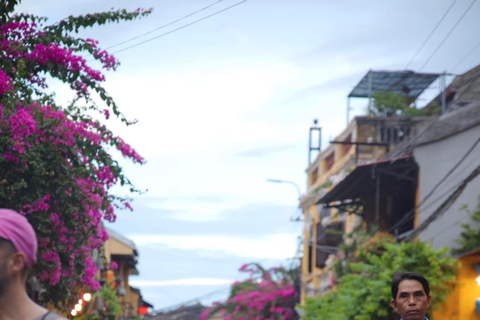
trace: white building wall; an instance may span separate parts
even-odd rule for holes
[[[439,141],[416,147],[414,151],[414,156],[419,168],[420,201],[424,199],[441,179],[458,163],[480,136],[480,126],[477,126]],[[448,210],[429,225],[418,237],[423,241],[431,241],[433,248],[437,249],[444,246],[453,247],[459,247],[454,239],[458,239],[462,230],[461,223],[475,224],[467,212],[460,209],[466,204],[471,211],[475,211],[479,203],[480,187],[480,176],[478,176],[470,182],[457,200]],[[448,197],[456,188],[480,163],[480,142],[473,151],[434,192],[420,207],[420,224],[432,214]]]

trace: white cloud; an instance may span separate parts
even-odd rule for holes
[[[129,283],[134,286],[149,287],[155,287],[176,286],[205,286],[226,285],[230,285],[235,281],[231,279],[204,278],[184,278],[186,279],[169,280],[163,281],[133,280]]]
[[[221,69],[210,66],[197,66],[186,69],[176,69],[174,73],[166,70],[152,70],[141,75],[120,73],[113,75],[106,85],[109,93],[121,102],[122,111],[130,118],[136,118],[141,122],[130,130],[124,130],[120,125],[114,124],[112,128],[123,131],[122,135],[129,141],[135,141],[135,145],[145,156],[150,157],[187,153],[198,151],[204,152],[214,150],[227,139],[245,140],[244,134],[254,129],[256,133],[253,137],[259,138],[260,133],[270,132],[239,120],[240,116],[266,103],[277,85],[290,73],[289,66],[277,61],[268,63],[244,63],[241,68],[233,62]]]
[[[168,248],[180,250],[201,250],[217,252],[221,254],[229,254],[242,257],[258,259],[284,259],[293,257],[296,249],[296,233],[277,233],[259,237],[255,236],[248,238],[217,235],[194,235],[190,236],[172,235],[142,235],[138,234],[128,235],[139,247],[144,246],[156,248],[160,245],[168,246]]]

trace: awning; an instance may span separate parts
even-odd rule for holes
[[[346,177],[316,203],[319,204],[324,204],[336,201],[344,201],[349,200],[354,201],[367,192],[375,188],[375,179],[377,174],[385,174],[394,176],[398,178],[412,179],[406,175],[411,171],[409,169],[415,169],[417,166],[412,156],[407,156],[398,159],[392,163],[390,159],[380,161],[358,166]]]
[[[378,92],[391,92],[404,95],[411,98],[416,98],[434,81],[440,76],[440,74],[422,73],[416,73],[412,71],[376,71],[370,70],[351,92],[348,96],[349,97],[365,98],[370,97],[370,90],[372,95]]]
[[[141,302],[142,303],[138,306],[141,306],[151,308],[153,309],[154,307],[153,305],[142,299]]]

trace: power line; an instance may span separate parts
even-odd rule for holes
[[[479,47],[480,47],[480,42],[478,42],[474,48],[473,46],[473,49],[462,58],[451,70],[452,72],[460,65]]]
[[[473,0],[467,8],[456,22],[455,24],[433,52],[419,70],[420,71],[425,67],[436,54],[450,36],[463,19],[468,12],[473,6],[477,0]],[[410,61],[408,62],[403,71],[407,71],[408,66],[409,67],[416,57],[424,47],[438,28],[444,19],[448,14],[457,1],[455,0],[449,7],[440,20],[429,35],[424,42],[419,48]],[[385,80],[379,85],[382,86]]]
[[[409,235],[409,238],[411,238],[427,228],[430,224],[443,214],[458,198],[462,194],[469,182],[470,182],[476,177],[480,174],[480,166],[478,166],[467,178],[463,180],[461,185],[436,209],[422,224]]]
[[[157,310],[155,310],[155,313],[164,313],[170,311],[172,311],[178,308],[183,306],[190,305],[193,303],[197,303],[198,302],[202,299],[208,298],[214,296],[219,293],[221,293],[225,291],[230,289],[230,287],[231,286],[216,290],[201,296],[189,300],[184,302],[173,305]]]
[[[463,182],[463,181],[458,183],[449,189],[447,190],[438,197],[433,200],[428,204],[426,204],[423,208],[422,206],[422,210],[425,210],[429,208],[436,203],[442,199],[451,192],[459,187]],[[388,231],[390,232],[394,230],[397,226],[398,227],[406,223],[415,217],[415,210],[418,209],[418,205],[410,211],[400,220],[395,224],[396,227],[391,227]]]
[[[430,240],[431,240],[438,235],[443,233],[444,232],[457,225],[458,225],[466,219],[470,217],[470,214],[468,214],[469,212],[467,211],[465,216],[461,218],[453,223],[447,226],[447,227],[431,236]]]
[[[421,67],[419,70],[420,71],[425,67],[436,54],[453,32],[473,6],[477,0],[473,0],[454,25],[440,43],[429,57]]]
[[[391,159],[391,164],[392,163],[399,159],[405,151],[406,151],[411,147],[412,147],[414,143],[437,123],[442,117],[443,116],[452,110],[457,105],[460,100],[473,86],[480,78],[475,78],[470,81],[470,82],[469,86],[462,93],[454,102],[453,104],[446,109],[444,113],[440,115],[431,122],[427,127],[427,128],[413,138],[413,141],[410,141],[398,151],[396,149],[393,153],[398,155],[396,156]]]
[[[393,231],[397,226],[398,227],[406,223],[415,217],[415,210],[419,208],[417,206],[410,211],[400,220],[395,224],[395,228],[393,227],[389,228],[389,232]],[[444,197],[457,188],[461,185],[461,182],[460,182],[440,195],[440,196],[436,198],[431,202],[423,207],[422,210],[426,210],[439,201]]]
[[[444,178],[442,178],[419,204],[410,211],[400,220],[393,226],[388,230],[391,231],[396,228],[402,225],[413,218],[416,210],[420,208],[433,193],[453,172],[459,166],[463,163],[463,162],[474,149],[480,141],[480,137],[469,149],[465,155],[457,162],[447,174]],[[442,198],[447,194],[454,189],[459,186],[455,186],[450,189],[425,207],[421,208],[424,210],[426,209]]]
[[[430,192],[426,195],[424,200],[428,199],[443,182],[460,166],[463,162],[473,151],[480,141],[479,137],[475,142],[464,155],[447,173],[434,187]]]
[[[233,282],[227,287],[226,287],[219,289],[198,297],[182,302],[166,307],[153,311],[158,314],[159,313],[164,313],[175,310],[176,309],[183,306],[192,305],[192,304],[200,302],[200,300],[212,297],[213,296],[217,295],[231,289]],[[261,265],[267,260],[269,260],[269,258],[265,258],[256,263],[260,265]],[[235,281],[240,281],[240,279],[243,274],[239,273],[235,279]],[[282,242],[284,243],[280,243],[282,248],[286,242]],[[290,226],[296,227],[295,226],[297,225],[290,224]],[[293,258],[287,258],[286,261],[287,261]]]
[[[403,69],[403,72],[407,71],[408,68],[417,56],[423,49],[435,32],[458,0],[454,0],[451,4],[447,9],[439,21],[434,27],[430,34],[427,37],[422,44],[417,50],[411,59],[406,65]],[[380,87],[386,82],[386,79],[385,79],[377,86]]]
[[[207,9],[225,0],[218,0],[218,1],[214,3],[200,9],[182,17],[169,23],[165,24],[150,31],[119,43],[106,48],[106,49],[110,49],[121,45],[132,41],[152,33],[156,31],[164,28],[174,24],[183,20],[198,13]]]
[[[448,14],[451,10],[452,8],[458,0],[454,0],[438,22],[422,44],[415,53],[411,59],[404,68],[406,70],[411,64],[417,56],[423,49],[435,32]]]
[[[186,301],[169,306],[153,311],[156,313],[165,313],[171,311],[172,311],[183,306],[192,305],[192,304],[200,302],[200,300],[212,297],[219,294],[231,289],[233,283],[227,287],[222,288],[203,295]],[[239,281],[240,275],[238,275],[235,281]],[[261,262],[257,263],[261,265]],[[287,259],[288,260],[292,258]]]
[[[422,44],[417,50],[411,59],[406,65],[403,69],[404,73],[408,68],[417,56],[423,49],[435,32],[458,0],[454,0],[451,4],[447,9],[439,21],[434,27],[431,32],[427,37]],[[379,87],[383,85],[385,83],[386,79],[385,79],[380,83]]]
[[[157,36],[138,43],[119,50],[113,52],[112,54],[118,53],[135,47],[165,36],[190,26],[207,19],[237,6],[249,0],[244,0],[218,11],[204,17],[182,26]]]
[[[474,143],[461,158],[447,173],[432,189],[422,200],[420,203],[407,213],[396,223],[388,230],[391,231],[397,228],[413,218],[416,210],[420,208],[433,194],[442,183],[460,166],[473,151],[480,142],[480,137]],[[436,202],[434,200],[430,205]],[[441,199],[443,197],[443,196],[439,198]],[[427,208],[422,208],[425,209]]]

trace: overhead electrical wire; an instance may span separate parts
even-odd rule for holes
[[[454,0],[445,12],[441,18],[438,22],[434,27],[430,34],[427,37],[422,44],[417,50],[411,59],[404,68],[406,70],[410,66],[417,56],[423,49],[443,21],[458,0]]]
[[[426,196],[420,201],[420,203],[407,213],[399,221],[389,228],[389,231],[393,231],[400,226],[409,221],[414,217],[415,211],[421,207],[434,193],[441,184],[464,162],[477,146],[480,142],[480,138],[479,137],[460,159],[447,173],[443,178],[439,180]],[[431,203],[430,202],[429,206],[436,202],[435,201]],[[443,196],[436,200],[437,201],[443,197]],[[451,191],[449,189],[448,193]],[[422,208],[425,209],[427,208]]]
[[[157,314],[165,313],[171,311],[172,311],[183,306],[191,305],[192,304],[198,302],[202,299],[208,298],[224,292],[230,289],[230,287],[231,286],[216,290],[201,296],[189,300],[184,302],[169,306],[170,307],[165,307],[161,309],[155,310],[153,311]]]
[[[447,9],[439,21],[434,27],[431,32],[427,37],[411,59],[406,65],[402,71],[407,71],[407,69],[415,59],[417,56],[423,49],[445,18],[458,0],[454,0],[451,4]],[[450,36],[463,19],[473,6],[477,0],[473,0],[467,8],[456,22],[454,26],[451,28],[446,37],[445,37],[426,61],[419,70],[420,71],[425,67],[436,54]],[[381,86],[385,81],[385,80],[380,84]]]
[[[231,285],[228,286],[197,297],[183,302],[156,310],[153,311],[157,314],[169,312],[181,307],[191,305],[194,303],[200,302],[200,300],[212,297],[219,294],[231,289]],[[239,281],[240,276],[241,275],[237,276],[236,281]],[[264,261],[269,258],[266,258],[261,261]],[[262,264],[262,262],[258,262],[258,264]],[[293,265],[293,261],[292,260],[291,265]],[[286,259],[289,260],[293,258],[291,258]],[[336,252],[332,252],[330,253],[334,253]]]
[[[443,116],[452,110],[457,105],[460,100],[473,86],[480,78],[473,78],[468,86],[460,96],[446,109],[444,113],[440,115],[431,122],[427,127],[427,128],[413,138],[413,140],[408,142],[405,146],[401,146],[401,148],[399,151],[395,150],[394,153],[398,155],[389,160],[392,163],[399,159],[403,154],[406,151],[411,147],[412,147],[414,143],[437,123],[442,117]]]
[[[476,49],[480,47],[480,40],[462,59],[452,68],[451,69],[452,72],[462,64]]]
[[[466,215],[464,216],[458,220],[447,226],[447,227],[432,235],[430,239],[432,239],[436,236],[440,234],[442,234],[446,231],[455,226],[460,224],[461,223],[465,221],[465,219],[469,218],[470,216],[468,211],[464,213]]]
[[[410,211],[400,220],[393,226],[388,229],[389,233],[393,231],[397,228],[413,219],[415,216],[415,212],[419,207],[420,206],[416,206]],[[429,208],[449,194],[454,190],[458,188],[463,182],[464,181],[462,181],[453,186],[440,195],[429,203],[424,205],[424,206],[420,209],[425,210]]]
[[[480,166],[478,166],[467,178],[463,180],[461,185],[436,209],[423,223],[408,236],[408,238],[412,238],[420,232],[424,230],[434,221],[439,217],[458,199],[465,189],[469,182],[470,182],[480,174]]]
[[[460,224],[461,222],[470,217],[470,216],[471,215],[467,214],[459,220],[449,225],[445,228],[434,234],[432,237],[434,237],[437,235],[442,233],[456,225]],[[459,183],[458,183],[437,199],[435,200],[430,204],[425,207],[426,208],[430,207],[433,203],[435,203],[449,193],[460,186],[463,182],[463,181]],[[478,159],[474,159],[474,161],[472,162],[459,172],[457,172],[457,176],[458,175],[462,173],[473,164],[478,164]],[[465,212],[468,213],[468,212],[469,211]]]
[[[106,49],[110,49],[119,46],[137,39],[147,35],[164,28],[174,24],[194,15],[203,11],[225,0],[219,0],[214,3],[200,9],[182,17],[178,19],[163,25],[143,34],[137,36],[106,48]]]
[[[462,157],[447,173],[432,189],[427,195],[426,195],[424,200],[428,199],[437,189],[465,160],[473,151],[480,142],[480,138],[478,138],[475,142]]]
[[[454,0],[447,9],[439,21],[434,27],[431,32],[427,37],[422,44],[417,50],[413,56],[403,69],[403,72],[407,71],[408,68],[415,59],[417,56],[423,49],[435,32],[458,0]],[[380,84],[379,86],[381,86],[386,82],[385,78]]]
[[[116,51],[112,52],[112,54],[118,53],[130,49],[157,39],[173,33],[180,30],[195,24],[202,21],[219,14],[235,7],[249,0],[243,0],[223,9],[215,12],[209,15],[182,26],[174,29],[170,31],[166,32],[154,37],[138,43]]]
[[[159,309],[154,311],[156,313],[165,313],[176,309],[183,306],[191,305],[194,303],[200,302],[200,300],[208,298],[224,292],[231,289],[231,285],[219,289],[198,297],[173,305]],[[270,258],[265,258],[257,262],[257,263],[261,265]],[[242,274],[240,274],[236,277],[235,281],[240,281]],[[285,247],[286,241],[282,242],[284,243],[280,243],[280,247]],[[287,260],[294,260],[297,258],[296,257],[284,259]],[[297,226],[294,224],[290,224],[295,228]],[[291,261],[290,264],[293,265],[294,261]],[[291,233],[294,232],[290,227]],[[332,251],[328,253],[336,253]],[[327,248],[331,249],[332,247]]]
[[[456,22],[452,28],[451,28],[447,34],[442,40],[438,46],[437,46],[433,52],[424,63],[420,68],[419,71],[421,71],[431,60],[447,40],[463,19],[473,6],[477,0],[473,0]]]

